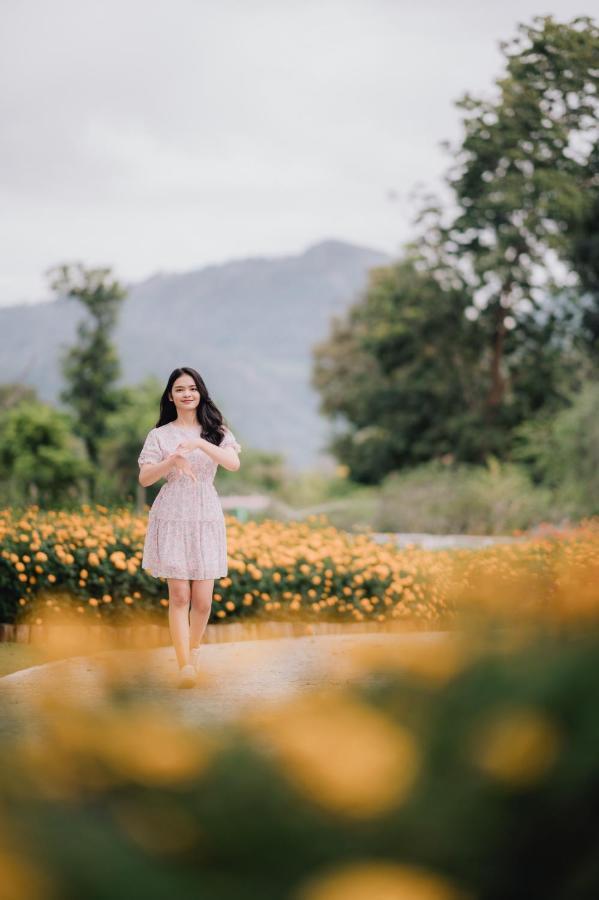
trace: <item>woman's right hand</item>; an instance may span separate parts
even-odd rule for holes
[[[197,478],[184,452],[175,451],[167,457],[173,462],[171,470],[177,470],[179,473],[187,475],[197,482]]]

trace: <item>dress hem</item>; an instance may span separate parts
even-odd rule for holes
[[[171,572],[167,574],[160,574],[153,571],[150,567],[142,565],[141,568],[147,572],[151,576],[157,578],[167,578],[187,580],[210,580],[212,579],[217,580],[228,576],[228,571],[218,574],[205,574],[199,575],[195,574],[189,575],[190,574],[183,575],[179,573],[175,574]]]

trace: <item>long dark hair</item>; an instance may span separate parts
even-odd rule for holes
[[[155,427],[159,427],[177,419],[177,413],[174,401],[168,398],[174,383],[183,373],[192,376],[198,390],[200,399],[196,411],[197,420],[202,429],[202,437],[218,446],[224,438],[224,432],[223,428],[224,422],[222,414],[211,398],[204,381],[197,371],[191,367],[184,366],[174,369],[169,376],[167,384],[160,401],[160,415]]]

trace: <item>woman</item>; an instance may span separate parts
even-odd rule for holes
[[[214,581],[228,574],[225,519],[213,481],[219,463],[230,471],[237,471],[240,466],[238,454],[242,449],[232,432],[224,425],[222,415],[210,397],[204,381],[195,369],[181,366],[171,373],[160,403],[160,416],[156,425],[148,434],[138,459],[140,467],[139,483],[147,487],[161,478],[166,478],[150,510],[142,564],[153,576],[167,578],[169,595],[169,625],[179,667],[179,687],[194,686],[198,668],[199,646],[210,614]]]

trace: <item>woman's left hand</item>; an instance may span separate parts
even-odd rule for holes
[[[176,449],[180,452],[189,452],[194,450],[199,449],[199,445],[198,441],[191,440],[189,441],[183,442],[178,445]]]

